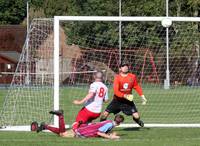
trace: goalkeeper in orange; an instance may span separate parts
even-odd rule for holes
[[[142,127],[144,127],[144,123],[143,122],[140,118],[140,116],[137,109],[135,104],[133,100],[132,89],[133,89],[138,93],[141,98],[142,102],[142,105],[145,105],[147,101],[147,100],[144,95],[142,89],[138,84],[136,75],[131,73],[129,73],[129,64],[126,62],[124,62],[120,64],[119,70],[119,74],[118,74],[115,76],[113,85],[114,89],[114,94],[113,99],[107,107],[101,117],[101,121],[106,120],[110,113],[116,114],[120,112],[121,111],[125,114],[129,116],[132,116],[134,121],[139,125]]]

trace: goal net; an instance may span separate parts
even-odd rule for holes
[[[53,101],[53,50],[53,19],[34,19],[30,27],[29,38],[26,39],[19,61],[10,86],[5,97],[3,107],[1,112],[0,119],[1,126],[19,126],[29,125],[33,121],[39,121],[37,122],[45,121],[49,122],[51,120],[51,116],[48,113],[49,110],[53,109],[54,102]],[[11,73],[3,72],[2,75],[7,74],[13,74]]]
[[[198,26],[200,20],[198,19],[191,21],[186,17],[186,21],[174,18],[172,26],[167,29],[161,25],[162,18],[158,17],[145,19],[141,18],[122,19],[121,32],[121,39],[119,36],[119,17],[96,17],[57,17],[53,24],[53,19],[36,19],[32,22],[30,30],[29,39],[23,50],[17,69],[14,75],[13,80],[6,96],[1,116],[1,125],[28,125],[33,121],[52,123],[56,121],[48,112],[53,109],[64,109],[65,118],[66,124],[71,125],[82,106],[73,105],[73,99],[82,99],[88,92],[89,85],[93,80],[93,73],[97,70],[103,70],[105,75],[105,83],[109,88],[109,96],[111,101],[113,93],[112,85],[114,76],[118,71],[120,61],[127,60],[130,64],[130,72],[135,73],[146,97],[148,101],[145,106],[141,105],[140,97],[133,91],[135,97],[134,101],[146,126],[199,126],[200,122],[200,68],[199,53],[200,34]],[[126,117],[125,126],[129,124],[133,124],[131,117]],[[169,79],[169,89],[165,88],[167,76]],[[165,46],[169,46],[168,55]],[[167,67],[169,68],[169,74],[166,73]],[[168,32],[168,40],[165,33]],[[168,58],[169,64],[166,63]]]

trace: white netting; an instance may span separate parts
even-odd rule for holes
[[[33,21],[30,27],[30,32],[29,37],[28,46],[26,42],[22,51],[18,65],[11,84],[5,99],[1,116],[1,125],[11,125],[9,126],[18,125],[29,125],[33,121],[50,121],[50,116],[47,112],[53,108],[53,73],[52,75],[53,67],[53,41],[52,43],[53,35],[53,20],[33,20]]]

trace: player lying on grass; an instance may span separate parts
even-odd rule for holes
[[[114,121],[110,120],[108,120],[101,122],[87,124],[83,124],[74,131],[73,130],[67,131],[66,132],[64,118],[63,114],[63,110],[58,110],[60,111],[51,111],[48,113],[57,115],[59,118],[59,126],[58,128],[44,123],[45,122],[41,123],[39,127],[37,127],[36,131],[39,132],[43,130],[49,130],[57,134],[62,137],[78,137],[82,138],[97,137],[101,137],[109,139],[116,139],[120,138],[115,132],[111,132],[112,129],[117,126],[124,121],[124,117],[123,116],[118,114],[118,115],[115,116]],[[32,128],[32,125],[31,126]]]
[[[100,116],[102,109],[102,103],[108,101],[108,89],[104,83],[103,82],[103,74],[101,71],[97,71],[94,75],[94,77],[95,81],[90,85],[90,88],[88,93],[85,98],[84,98],[81,100],[74,100],[73,103],[77,105],[83,104],[84,102],[84,106],[78,113],[76,120],[73,124],[73,130],[75,130],[81,125],[79,124],[84,124],[88,123],[97,118]]]

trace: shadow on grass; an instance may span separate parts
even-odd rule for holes
[[[150,128],[146,128],[136,127],[130,127],[126,128],[123,128],[116,131],[137,131],[146,130],[150,130]]]

